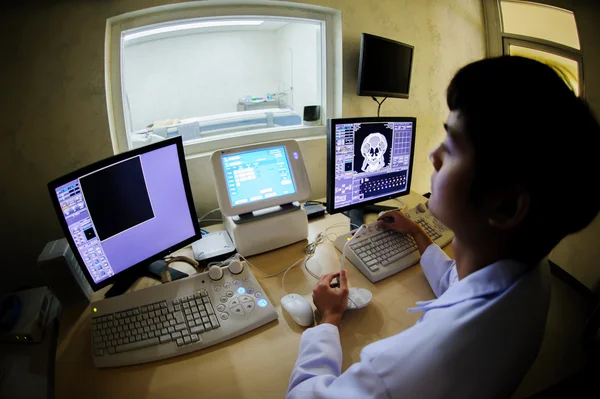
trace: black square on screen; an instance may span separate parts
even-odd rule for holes
[[[79,179],[87,206],[100,240],[104,240],[154,217],[154,215],[145,181],[139,156],[108,167]]]
[[[83,231],[87,240],[90,240],[96,237],[96,235],[94,229],[91,227],[88,228],[84,230]]]

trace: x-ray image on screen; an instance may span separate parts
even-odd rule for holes
[[[367,173],[376,172],[390,168],[391,160],[393,129],[392,127],[386,127],[379,123],[374,124],[362,123],[359,129],[355,132],[354,141],[354,171],[357,173]]]

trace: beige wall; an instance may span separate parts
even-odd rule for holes
[[[0,69],[3,99],[1,110],[4,124],[0,154],[2,177],[0,204],[2,211],[2,268],[14,268],[0,279],[0,287],[19,281],[38,282],[35,260],[46,241],[63,236],[51,206],[46,184],[49,180],[112,154],[108,128],[104,84],[104,36],[106,19],[126,12],[163,4],[170,1],[135,0],[127,1],[56,1],[26,2],[27,6],[16,5],[1,12],[0,49],[3,59]],[[458,67],[485,56],[483,20],[480,0],[312,0],[306,2],[341,9],[343,21],[343,63],[344,77],[343,116],[374,116],[377,106],[370,98],[356,96],[357,64],[361,32],[384,36],[414,45],[415,53],[410,100],[390,99],[382,106],[382,115],[417,116],[418,122],[413,189],[418,192],[428,192],[431,168],[427,158],[428,151],[443,137],[442,123],[447,113],[443,91]],[[204,156],[189,160],[188,165],[197,213],[217,207],[208,160]],[[325,139],[303,140],[301,146],[313,188],[313,198],[325,196]]]

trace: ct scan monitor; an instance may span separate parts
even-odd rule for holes
[[[147,268],[149,263],[199,239],[200,232],[189,183],[181,137],[177,137],[103,160],[49,183],[50,194],[62,228],[77,260],[91,286],[95,290],[121,279],[139,277]]]
[[[404,117],[384,117],[380,118],[349,118],[331,119],[328,126],[327,191],[327,209],[330,214],[353,210],[362,211],[352,223],[358,223],[358,218],[362,218],[362,212],[385,210],[367,206],[367,205],[404,195],[410,193],[416,126],[416,118]]]

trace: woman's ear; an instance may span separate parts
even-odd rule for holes
[[[490,216],[488,219],[488,223],[493,227],[505,230],[514,228],[515,227],[524,220],[529,210],[530,204],[530,196],[528,191],[523,187],[516,187],[498,192],[494,207]]]

